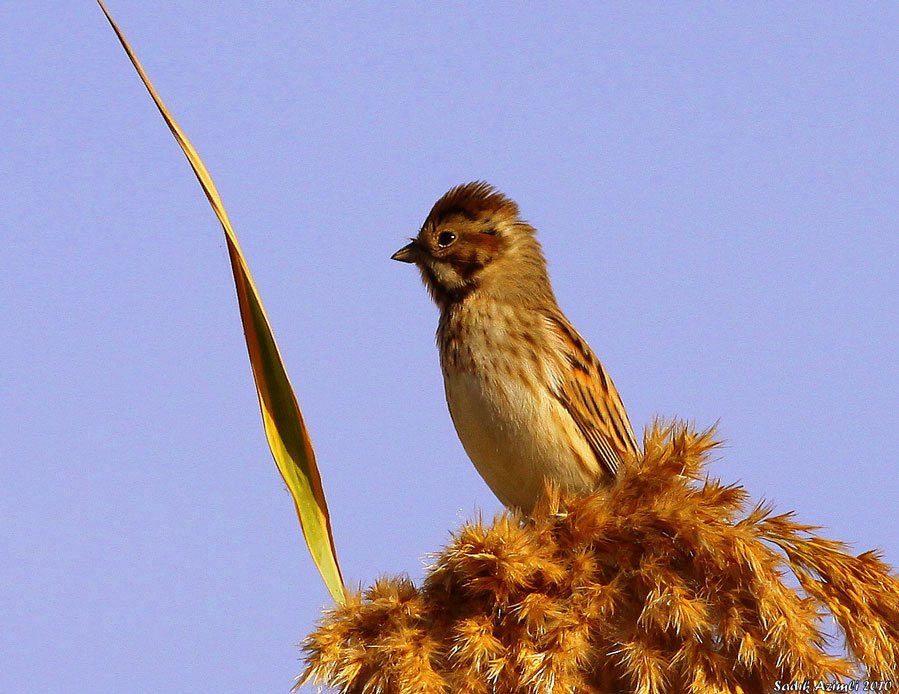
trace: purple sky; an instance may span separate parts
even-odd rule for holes
[[[518,201],[524,216],[539,229],[560,304],[612,373],[637,430],[659,415],[719,425],[729,444],[711,471],[813,524],[860,550],[879,546],[898,565],[899,294],[899,6],[893,4],[625,3],[568,7],[418,3],[378,5],[109,0],[110,9],[215,178],[265,302],[315,444],[346,579],[368,584],[383,572],[422,575],[422,560],[479,508],[489,516],[500,508],[461,450],[446,410],[433,338],[437,315],[413,269],[387,259],[420,224],[434,201],[453,184],[484,178]],[[84,2],[4,4],[0,120],[3,306],[0,525],[0,692],[287,692],[300,668],[296,647],[329,599],[304,546],[290,500],[265,444],[221,230],[185,161],[96,6]]]

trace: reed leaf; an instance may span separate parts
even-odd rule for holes
[[[336,554],[326,502],[310,439],[263,306],[221,199],[212,178],[194,147],[167,109],[129,44],[102,1],[98,0],[99,5],[177,142],[186,156],[223,228],[227,244],[250,361],[259,399],[266,436],[277,466],[292,496],[309,550],[332,597],[339,604],[345,603],[345,592]]]

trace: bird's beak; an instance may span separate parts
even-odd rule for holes
[[[408,244],[397,251],[391,256],[391,259],[402,262],[411,263],[416,262],[419,252],[416,242],[413,241]]]

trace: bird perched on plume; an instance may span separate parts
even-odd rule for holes
[[[613,480],[623,460],[640,451],[621,399],[603,366],[557,305],[535,229],[520,218],[517,204],[483,181],[453,187],[434,205],[417,236],[392,256],[394,260],[417,264],[425,286],[440,310],[437,339],[448,407],[462,445],[482,477],[503,504],[529,514],[549,480],[566,491],[589,491]]]

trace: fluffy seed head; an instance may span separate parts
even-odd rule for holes
[[[307,675],[343,694],[443,694],[617,692],[662,692],[673,694],[757,693],[778,691],[777,682],[826,682],[831,691],[853,691],[846,678],[895,682],[899,666],[899,577],[870,551],[854,557],[843,544],[817,536],[814,528],[760,506],[750,507],[746,490],[708,478],[705,465],[717,446],[713,430],[702,433],[677,425],[649,429],[642,454],[613,486],[583,497],[549,493],[531,519],[503,515],[491,524],[469,523],[455,534],[451,544],[439,554],[420,588],[401,578],[380,580],[364,594],[352,594],[347,604],[332,610],[305,643]],[[825,610],[832,615],[846,639],[846,651],[854,663],[830,652],[820,619]],[[787,569],[795,575],[801,589],[784,578]]]

